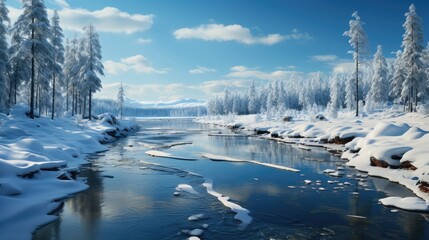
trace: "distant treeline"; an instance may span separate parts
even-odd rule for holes
[[[207,109],[205,106],[185,107],[173,107],[169,106],[161,107],[147,107],[143,108],[137,107],[123,106],[123,115],[131,117],[179,117],[198,116],[207,115]],[[93,99],[93,108],[95,113],[98,114],[109,112],[117,115],[119,111],[117,102],[113,100],[101,99]]]

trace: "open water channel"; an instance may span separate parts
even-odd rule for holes
[[[72,240],[99,239],[188,239],[190,229],[203,229],[200,239],[429,239],[429,214],[408,212],[385,207],[378,203],[378,199],[388,196],[413,196],[409,190],[383,179],[367,177],[362,173],[344,166],[344,161],[319,148],[311,148],[311,151],[300,149],[295,145],[284,144],[255,137],[209,136],[213,132],[230,133],[225,129],[196,123],[189,119],[144,119],[139,121],[141,129],[133,135],[109,145],[109,151],[90,157],[87,165],[83,166],[80,176],[87,178],[89,189],[68,199],[60,211],[58,220],[36,231],[33,239]],[[202,184],[210,178],[216,192],[230,197],[230,201],[249,210],[252,221],[248,226],[233,218],[236,214],[215,197],[207,193],[207,189]],[[296,168],[298,173],[250,163],[222,162],[202,158],[200,153],[208,153]],[[156,148],[174,155],[197,159],[192,161],[147,156],[144,152]],[[173,196],[179,183],[191,185],[198,195],[179,190],[180,196]],[[323,173],[325,169],[338,169],[345,168],[343,177],[333,177]],[[204,214],[196,220],[190,222],[189,217],[196,214]],[[181,142],[187,144],[163,148],[167,145]],[[305,180],[311,180],[311,184],[305,184]]]

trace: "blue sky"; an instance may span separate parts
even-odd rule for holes
[[[102,79],[103,90],[95,96],[106,98],[115,98],[120,82],[124,84],[127,97],[144,102],[166,101],[186,97],[200,99],[206,99],[223,91],[226,85],[234,89],[245,90],[253,79],[263,83],[275,79],[287,78],[292,71],[305,72],[320,71],[324,72],[339,71],[350,61],[348,39],[342,35],[347,30],[352,11],[358,11],[369,39],[369,49],[372,57],[378,44],[382,44],[385,56],[391,57],[390,52],[400,49],[403,31],[404,15],[411,3],[416,4],[418,14],[422,17],[426,43],[429,35],[429,14],[429,1],[425,0],[410,1],[406,0],[261,0],[184,0],[180,1],[166,0],[44,0],[49,10],[58,9],[67,38],[79,33],[81,26],[91,23],[95,25],[99,33],[102,46],[105,75]],[[19,0],[7,0],[10,7],[12,19],[19,14]]]

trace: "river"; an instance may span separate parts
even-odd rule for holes
[[[187,239],[189,230],[198,228],[204,230],[201,239],[429,239],[429,214],[415,213],[384,207],[378,203],[378,199],[388,196],[414,196],[406,188],[379,178],[373,178],[344,166],[345,162],[320,148],[300,149],[295,145],[283,144],[255,137],[208,136],[212,132],[230,133],[225,129],[196,123],[189,119],[139,119],[141,129],[135,134],[109,145],[109,151],[88,158],[89,163],[82,167],[80,176],[87,178],[89,189],[66,200],[63,207],[57,213],[60,219],[37,230],[33,239],[72,240],[105,239]],[[210,195],[202,184],[209,179],[213,182],[213,187],[216,192],[230,197],[230,201],[248,209],[253,220],[249,225],[244,225],[234,218],[234,213],[214,196]],[[298,173],[250,163],[212,161],[201,157],[201,153],[208,153],[296,168]],[[180,142],[184,144],[161,150],[173,155],[198,159],[193,161],[154,157],[144,154],[151,148]],[[183,192],[174,197],[178,184],[189,184],[198,194]],[[343,177],[332,177],[322,171],[326,169],[338,169],[345,168]],[[195,221],[189,221],[188,217],[197,214],[204,215]],[[305,184],[305,180],[311,180],[311,184]]]

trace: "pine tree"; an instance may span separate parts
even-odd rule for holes
[[[340,78],[339,78],[338,74],[334,74],[331,76],[330,83],[330,101],[327,108],[329,113],[331,117],[336,118],[337,116],[338,111],[342,108],[342,90]]]
[[[400,102],[405,100],[401,98],[401,94],[404,81],[405,81],[406,75],[405,68],[402,55],[402,51],[399,50],[393,54],[397,55],[393,64],[394,69],[391,81],[391,88],[390,95],[393,97],[394,101]]]
[[[46,72],[44,68],[45,68],[53,61],[52,56],[52,46],[47,39],[51,36],[50,25],[47,15],[46,8],[43,0],[22,0],[23,13],[18,18],[13,28],[22,38],[18,54],[23,58],[30,58],[31,62],[30,69],[31,69],[30,90],[30,108],[29,117],[34,118],[36,82],[36,74],[42,74]]]
[[[29,81],[30,77],[30,70],[27,66],[31,66],[31,60],[28,58],[22,58],[20,54],[20,46],[22,41],[22,37],[20,37],[17,31],[12,31],[11,44],[8,50],[9,60],[9,66],[10,66],[8,75],[9,77],[9,97],[8,95],[9,103],[9,107],[17,103],[17,97],[20,86]]]
[[[123,107],[125,99],[125,94],[124,89],[122,83],[122,81],[119,89],[119,90],[117,94],[117,102],[119,110],[120,119],[123,119]]]
[[[346,88],[347,93],[346,96],[346,103],[349,109],[355,106],[356,110],[356,116],[360,115],[359,114],[359,72],[359,64],[362,57],[367,52],[366,47],[368,40],[365,32],[363,28],[363,23],[358,15],[357,11],[352,14],[353,19],[349,21],[349,27],[351,28],[342,35],[350,37],[349,44],[355,49],[349,53],[353,53],[353,59],[355,63],[355,68],[354,72],[352,76],[347,83]],[[351,104],[354,97],[355,104]],[[352,86],[353,82],[355,86]]]
[[[0,0],[0,111],[5,110],[10,106],[7,106],[9,101],[8,100],[8,87],[11,87],[10,85],[8,86],[8,76],[7,74],[9,70],[9,63],[8,65],[9,58],[8,53],[7,32],[7,28],[5,22],[10,22],[8,15],[8,10],[5,5],[5,0]]]
[[[377,47],[377,51],[374,55],[373,66],[374,73],[370,90],[367,96],[367,101],[368,109],[378,108],[383,106],[387,102],[389,89],[388,85],[387,72],[387,65],[386,60],[383,56],[382,52],[382,48],[380,45]]]
[[[255,114],[258,112],[259,108],[258,102],[257,95],[255,88],[254,81],[252,81],[252,83],[250,87],[248,97],[249,95],[248,106],[248,110],[250,114]]]
[[[85,56],[82,67],[79,72],[80,79],[82,80],[82,90],[87,92],[88,96],[89,116],[89,120],[93,119],[92,118],[92,94],[100,90],[102,86],[101,81],[97,74],[104,75],[104,67],[101,61],[102,57],[101,52],[101,47],[98,34],[97,34],[93,25],[89,25],[84,27],[85,33],[84,42],[84,48]],[[85,97],[85,94],[82,96]]]
[[[407,99],[410,112],[416,111],[417,102],[425,97],[427,90],[426,74],[424,72],[424,65],[422,61],[423,40],[422,19],[417,15],[415,6],[413,3],[409,8],[409,12],[405,13],[406,20],[403,26],[405,30],[402,43],[403,51],[403,55],[402,55],[406,71],[406,76],[401,93],[402,99]]]
[[[64,76],[62,66],[64,62],[64,48],[62,42],[63,36],[62,29],[59,23],[59,16],[57,11],[55,11],[51,21],[52,23],[52,27],[51,44],[53,45],[54,59],[52,69],[52,98],[51,119],[54,119],[55,109],[55,104],[56,96],[60,95],[60,92],[58,92],[57,81],[60,83],[60,87],[62,87],[63,83]]]
[[[228,86],[226,86],[224,90],[224,92],[222,102],[223,110],[223,114],[225,114],[225,115],[232,112],[233,102],[233,100],[231,94],[228,89]],[[220,114],[222,114],[221,112]]]

